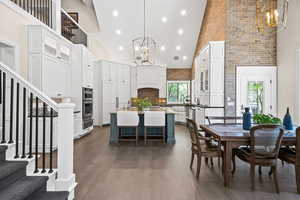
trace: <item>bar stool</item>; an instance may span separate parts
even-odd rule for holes
[[[135,141],[137,146],[138,143],[138,131],[139,119],[138,112],[136,111],[117,111],[117,124],[119,136],[119,141]],[[122,130],[124,128],[135,128],[135,138],[133,139],[128,138],[126,139],[122,137],[131,137],[129,136],[123,135]]]
[[[165,142],[166,135],[165,132],[166,121],[165,120],[165,112],[163,111],[145,111],[144,114],[144,125],[145,129],[144,134],[144,142],[146,145],[149,136],[150,137],[158,137],[162,136],[162,141]],[[148,135],[147,129],[152,127],[153,128],[162,128],[162,135],[152,135],[154,134]],[[154,139],[150,139],[153,141],[161,141],[161,138],[160,140]]]

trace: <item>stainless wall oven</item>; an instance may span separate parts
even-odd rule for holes
[[[89,88],[83,88],[82,91],[82,109],[83,125],[83,129],[85,129],[92,126],[93,124],[93,89]]]

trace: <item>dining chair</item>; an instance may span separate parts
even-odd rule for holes
[[[138,143],[138,131],[139,119],[138,112],[136,111],[117,111],[117,124],[119,136],[119,141],[135,141],[137,146]],[[135,128],[135,133],[134,135],[125,133],[122,131],[126,128]]]
[[[236,156],[241,160],[250,164],[251,186],[252,189],[255,189],[255,179],[254,181],[255,173],[255,166],[264,167],[271,167],[272,172],[276,190],[277,193],[279,193],[279,188],[277,178],[277,160],[284,132],[280,126],[276,125],[260,125],[250,128],[250,147],[242,147],[233,149],[232,162],[233,160],[233,167],[232,174],[234,174],[236,169],[235,156]]]
[[[234,123],[242,123],[242,119],[244,118],[237,116],[205,116],[205,118],[207,121],[209,125],[214,124],[228,124],[227,121],[234,121]],[[214,122],[214,121],[218,121],[219,122]],[[231,122],[230,124],[232,124]]]
[[[294,164],[295,166],[296,181],[297,187],[297,191],[300,195],[300,128],[299,126],[296,130],[296,144],[295,148],[285,147],[280,149],[279,154],[279,159],[290,164]]]
[[[144,142],[146,145],[148,140],[155,141],[161,141],[165,142],[166,140],[166,130],[165,132],[166,125],[165,112],[163,111],[145,111],[144,114],[144,128],[145,126],[144,135]],[[149,134],[148,129],[150,128],[156,128],[161,129],[161,133]],[[152,139],[158,137],[162,138],[160,139]]]
[[[190,167],[192,170],[195,154],[197,157],[197,168],[196,177],[199,178],[200,171],[201,165],[201,161],[202,157],[209,158],[215,158],[215,157],[219,158],[223,158],[223,153],[220,147],[220,146],[213,145],[215,146],[209,145],[206,144],[210,143],[211,139],[210,137],[201,136],[198,132],[197,124],[192,120],[187,118],[186,120],[187,122],[187,126],[191,139],[191,158]],[[222,170],[223,172],[223,168],[222,166]]]
[[[224,124],[224,125],[233,124],[237,124],[241,123],[242,117],[234,116],[205,116],[205,118],[209,125]],[[212,144],[218,145],[220,146],[221,144],[222,143],[214,138],[209,142]],[[205,133],[203,134],[207,137],[211,136],[209,134]],[[210,160],[212,166],[214,164],[212,158]],[[234,123],[229,123],[226,121],[234,121]],[[218,158],[218,162],[220,166],[220,158]],[[206,157],[205,162],[208,163],[208,158],[207,159]],[[210,145],[207,141],[206,143],[209,145]]]

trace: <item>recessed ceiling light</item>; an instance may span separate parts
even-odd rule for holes
[[[183,60],[187,60],[187,56],[183,56]]]
[[[165,51],[165,46],[162,46],[160,47],[161,51]]]
[[[176,50],[179,51],[181,50],[181,46],[179,44],[177,47],[176,45]]]
[[[124,49],[124,47],[123,46],[119,46],[118,50],[119,48],[119,51],[123,51]]]
[[[186,16],[187,12],[184,8],[183,11],[182,9],[180,13],[182,16]]]
[[[181,27],[178,31],[179,36],[180,35],[183,35],[184,31]]]
[[[114,17],[118,17],[119,16],[119,12],[117,10],[113,10],[112,14]]]
[[[163,16],[165,17],[162,17],[161,21],[162,19],[162,22],[166,23],[168,21],[167,17]]]
[[[122,34],[121,30],[117,29],[119,30],[117,30],[114,32],[118,35],[121,35]]]

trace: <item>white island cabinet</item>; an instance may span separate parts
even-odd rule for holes
[[[38,88],[49,96],[54,98],[61,97],[69,97],[71,93],[71,69],[72,47],[72,43],[68,41],[64,38],[49,30],[42,26],[38,25],[29,25],[28,28],[28,63],[29,69],[28,78],[30,82]]]

